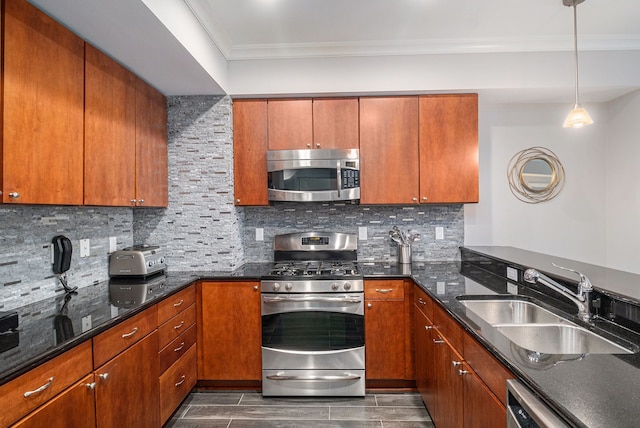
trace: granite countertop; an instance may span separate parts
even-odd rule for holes
[[[367,279],[398,278],[411,278],[440,304],[525,384],[536,392],[553,408],[576,426],[584,427],[613,426],[617,427],[636,426],[640,416],[640,360],[640,354],[626,355],[591,355],[564,357],[556,356],[534,359],[520,348],[467,310],[455,297],[462,295],[505,294],[507,285],[505,280],[472,279],[459,262],[415,262],[410,266],[393,263],[361,263],[363,273]],[[0,352],[0,386],[30,369],[111,327],[115,324],[136,314],[199,279],[226,280],[257,280],[268,273],[271,263],[246,264],[231,272],[202,271],[198,272],[170,272],[144,301],[136,304],[115,305],[109,291],[109,281],[80,289],[65,303],[65,296],[61,295],[16,309],[19,316],[19,346]],[[56,329],[56,317],[68,316],[75,336],[61,338]],[[630,332],[626,338],[640,345],[640,337]],[[91,318],[91,328],[86,328],[87,318]],[[542,256],[537,262],[546,263]]]

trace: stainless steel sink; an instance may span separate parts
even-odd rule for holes
[[[638,347],[621,339],[614,342],[540,306],[529,300],[515,298],[505,299],[497,299],[493,296],[480,297],[476,296],[458,296],[459,302],[466,307],[470,318],[476,316],[492,326],[500,333],[520,347],[533,351],[545,354],[631,354],[638,351]]]
[[[523,300],[500,300],[496,299],[486,300],[477,300],[460,300],[460,302],[472,312],[491,325],[500,324],[520,324],[543,323],[558,323],[566,320],[541,307],[529,301]]]
[[[520,325],[497,325],[496,329],[514,343],[526,349],[547,354],[631,354],[635,351],[622,346],[579,326],[570,324],[522,324]]]

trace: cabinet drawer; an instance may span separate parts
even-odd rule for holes
[[[153,307],[119,324],[100,334],[93,339],[93,354],[94,369],[99,367],[131,345],[137,342],[155,329],[157,325],[157,310],[155,305]]]
[[[502,403],[506,407],[506,380],[515,378],[515,376],[494,357],[479,343],[468,334],[464,334],[464,358],[467,363],[484,382]]]
[[[421,312],[431,320],[433,320],[433,301],[419,286],[414,286],[414,302],[415,306],[419,308]]]
[[[195,305],[191,305],[184,311],[178,314],[163,324],[158,327],[159,337],[159,349],[163,348],[170,342],[177,337],[196,322],[196,312]]]
[[[196,359],[196,346],[194,345],[187,351],[185,355],[169,368],[164,374],[160,376],[160,412],[161,424],[164,424],[195,385],[197,380]]]
[[[457,352],[462,353],[463,347],[463,329],[440,305],[434,304],[433,306],[434,324],[438,330],[451,344]]]
[[[86,341],[76,347],[5,384],[0,387],[0,426],[6,426],[24,416],[37,407],[46,402],[65,389],[92,371],[91,361],[92,361],[91,341]]]
[[[187,288],[165,299],[157,305],[158,307],[158,319],[157,324],[158,326],[164,323],[193,304],[195,303],[196,298],[195,287],[192,285]]]
[[[365,281],[365,299],[370,300],[404,300],[404,280],[373,280],[371,281]]]
[[[182,334],[169,343],[169,344],[159,351],[160,365],[160,374],[163,373],[183,355],[187,352],[187,351],[196,341],[196,326],[193,325],[187,328]]]

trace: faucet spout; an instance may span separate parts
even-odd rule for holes
[[[523,278],[526,282],[533,283],[540,283],[560,293],[571,300],[578,307],[578,317],[582,320],[588,322],[592,320],[593,316],[590,311],[590,303],[591,298],[590,294],[593,289],[592,284],[586,276],[574,270],[555,265],[558,268],[576,273],[581,277],[580,281],[578,285],[578,294],[574,293],[566,287],[547,276],[534,269],[527,269],[524,273]]]

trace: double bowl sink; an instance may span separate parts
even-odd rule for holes
[[[499,298],[499,296],[459,296],[458,300],[469,311],[493,327],[500,333],[517,345],[528,350],[545,354],[632,354],[638,351],[637,346],[623,339],[615,337],[610,339],[598,333],[577,324],[544,308],[533,301],[515,296],[506,298]]]

